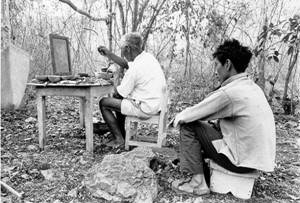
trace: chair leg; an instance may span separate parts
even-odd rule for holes
[[[166,127],[165,122],[161,123],[160,122],[158,129],[158,136],[157,143],[158,147],[161,147],[166,145],[166,139],[167,131]]]
[[[126,136],[125,137],[125,150],[129,150],[129,148],[130,144],[129,144],[131,139],[136,137],[138,127],[138,123],[137,122],[133,122],[133,127],[131,127],[131,122],[130,120],[126,120],[125,123]]]
[[[129,122],[126,118],[125,123],[125,129],[126,133],[125,138],[125,150],[129,150],[129,141],[131,136],[130,133],[130,120]]]

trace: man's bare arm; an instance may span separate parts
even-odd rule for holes
[[[101,55],[108,57],[111,60],[117,64],[122,68],[128,69],[128,64],[126,60],[116,55],[110,51],[105,47],[104,46],[100,46],[99,45],[98,50]]]

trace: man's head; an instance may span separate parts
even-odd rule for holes
[[[138,33],[135,32],[127,34],[121,38],[121,55],[125,57],[128,61],[133,61],[137,55],[139,55],[142,51],[142,45],[143,41],[141,35]]]
[[[247,67],[252,56],[252,54],[248,47],[245,47],[240,44],[238,40],[233,39],[231,40],[227,40],[217,48],[213,55],[215,65],[220,82],[222,83],[227,79],[232,76],[245,71]]]

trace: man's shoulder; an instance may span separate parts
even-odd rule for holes
[[[145,51],[143,51],[142,54],[142,59],[144,60],[148,60],[157,61],[157,60],[153,54]]]
[[[248,78],[243,78],[245,79],[235,81],[221,88],[220,89],[224,91],[230,98],[242,99],[243,100],[245,98],[252,98],[252,100],[260,100],[260,98],[263,99],[265,98],[263,91],[261,89],[252,79]]]

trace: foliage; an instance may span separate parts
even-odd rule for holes
[[[104,155],[123,152],[104,147],[105,136],[94,136],[95,151],[93,157],[85,153],[85,143],[84,130],[79,128],[79,114],[78,110],[79,100],[67,97],[52,97],[47,100],[47,139],[45,151],[38,151],[38,131],[36,118],[37,114],[34,99],[25,108],[15,111],[5,110],[1,112],[1,179],[20,192],[25,192],[25,201],[36,202],[71,202],[105,202],[95,198],[81,185],[85,172],[93,165],[102,161]],[[250,202],[261,202],[268,201],[272,202],[293,201],[299,199],[299,169],[299,147],[295,144],[299,136],[297,136],[299,129],[298,117],[285,116],[280,114],[276,116],[277,138],[277,152],[275,173],[261,173],[255,184],[253,196]],[[177,162],[171,162],[167,155],[163,153],[158,155],[159,159],[154,170],[158,178],[159,188],[158,197],[154,202],[193,202],[195,197],[177,194],[171,190],[171,181],[180,176]],[[183,95],[187,98],[182,102],[172,103],[171,115],[185,107],[192,105],[193,99],[198,97],[194,91],[187,92],[189,88],[181,88],[187,82],[174,80],[176,92],[172,97],[170,101],[177,102],[177,96]],[[203,202],[217,203],[222,202],[241,202],[231,195],[212,194],[202,197]],[[168,129],[168,143],[172,142],[172,148],[178,149],[178,131],[174,129]],[[7,191],[3,190],[1,198],[4,201],[17,202],[18,200]],[[53,176],[45,178],[44,173],[49,170],[53,171]],[[195,80],[191,88],[197,90],[198,81]],[[98,103],[94,102],[95,108]],[[279,113],[275,108],[275,113]],[[94,114],[99,116],[98,112]]]

